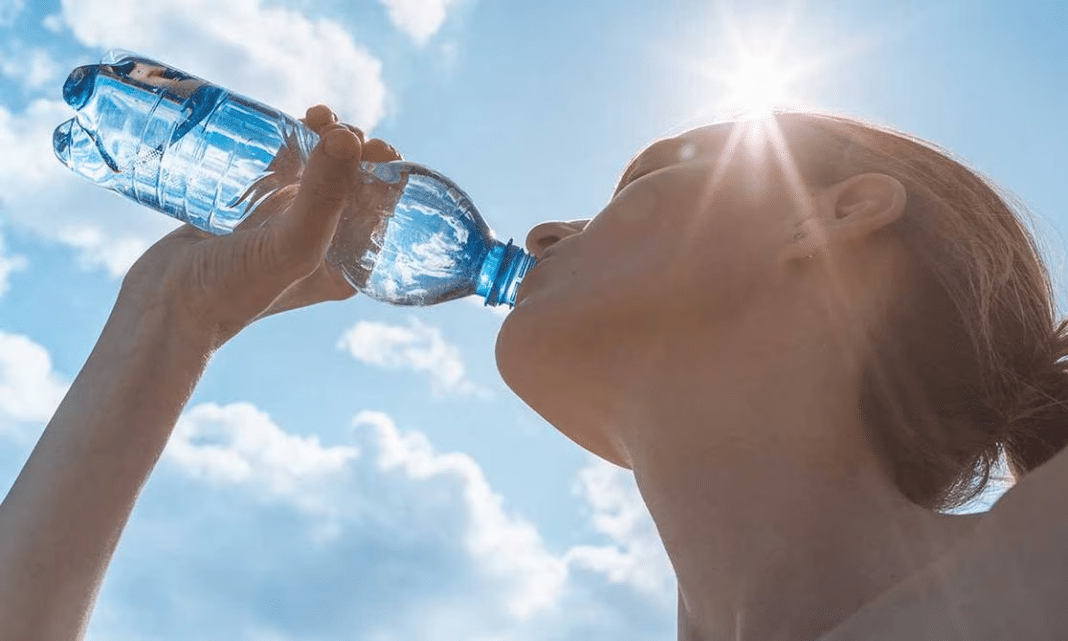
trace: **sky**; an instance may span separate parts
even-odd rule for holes
[[[761,98],[857,116],[914,133],[952,151],[1026,205],[1051,266],[1063,310],[1065,150],[1068,146],[1068,4],[1060,0],[695,1],[691,0],[239,0],[0,0],[0,486],[5,492],[94,343],[130,263],[176,223],[75,178],[51,155],[51,130],[72,115],[59,93],[69,69],[96,61],[113,46],[140,52],[298,115],[318,102],[462,185],[500,237],[521,239],[532,225],[545,220],[587,218],[601,210],[626,162],[652,140],[703,124]],[[675,638],[675,586],[672,571],[631,478],[573,445],[508,392],[495,370],[492,345],[503,315],[471,299],[428,308],[396,308],[360,297],[264,319],[216,353],[135,510],[105,582],[88,633],[92,641],[232,639],[252,641],[433,639],[442,641],[641,640]],[[996,492],[967,509],[987,510]]]

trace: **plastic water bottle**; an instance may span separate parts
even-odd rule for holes
[[[74,68],[63,86],[64,99],[77,111],[76,117],[58,126],[52,139],[57,157],[75,173],[144,205],[215,234],[230,233],[273,193],[297,181],[319,136],[297,120],[274,109],[153,60],[119,50],[109,52],[99,64]],[[519,284],[536,260],[517,246],[498,242],[466,194],[448,179],[431,169],[409,162],[363,163],[352,179],[361,183],[343,214],[327,256],[355,289],[376,299],[398,305],[430,305],[474,294],[484,297],[486,305],[514,304]]]

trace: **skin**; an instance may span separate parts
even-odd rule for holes
[[[898,284],[889,275],[904,273],[902,247],[874,234],[903,214],[905,189],[889,175],[864,174],[822,190],[792,188],[762,140],[738,142],[738,128],[760,128],[755,123],[702,129],[657,143],[637,158],[611,202],[592,221],[548,222],[531,230],[526,246],[545,261],[531,276],[500,333],[496,350],[500,371],[513,390],[561,431],[598,455],[632,469],[679,578],[679,639],[815,639],[869,600],[949,550],[974,527],[977,516],[943,516],[910,504],[881,472],[863,434],[858,405],[863,328],[876,320]]]
[[[531,230],[526,245],[539,257],[498,337],[497,358],[502,376],[518,395],[564,434],[596,454],[632,470],[679,579],[679,640],[1003,639],[1068,638],[1068,617],[1057,617],[1068,583],[1068,516],[1061,503],[1068,476],[1064,455],[1027,477],[986,516],[945,516],[906,501],[881,471],[865,439],[857,405],[863,336],[910,278],[903,248],[890,235],[877,233],[902,215],[906,192],[893,177],[865,173],[819,190],[802,185],[778,158],[772,139],[745,125],[699,129],[655,144],[639,156],[604,211],[591,220],[545,223]],[[343,179],[359,161],[397,158],[391,148],[335,121],[328,109],[309,109],[307,123],[324,135],[298,188],[279,198],[271,225],[245,227],[229,237],[211,237],[185,226],[161,240],[130,270],[97,345],[0,508],[0,639],[49,640],[81,638],[106,569],[131,510],[212,352],[256,318],[354,293],[322,260],[347,194]],[[1000,589],[1000,578],[1018,578],[1015,591]],[[1034,609],[1054,613],[1035,625]]]
[[[214,351],[256,319],[285,310],[353,295],[353,289],[323,259],[349,194],[350,177],[361,159],[380,161],[400,159],[394,148],[379,140],[366,141],[357,129],[337,123],[332,111],[322,106],[309,109],[305,123],[322,135],[297,188],[283,190],[269,206],[276,211],[271,225],[250,225],[222,238],[183,225],[150,248],[127,273],[113,310],[95,346],[0,507],[0,641],[58,641],[82,638],[104,574],[137,498],[173,430],[176,421]]]

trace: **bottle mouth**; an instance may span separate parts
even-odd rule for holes
[[[491,287],[477,293],[484,293],[486,306],[495,306],[505,304],[510,307],[514,307],[518,291],[524,277],[533,267],[536,262],[535,258],[514,244],[510,238],[507,245],[499,244],[497,249],[500,253],[492,260],[496,267],[496,273]]]
[[[72,107],[77,110],[81,109],[89,100],[94,90],[95,79],[99,72],[100,65],[85,65],[73,69],[64,84],[62,92],[64,100]]]

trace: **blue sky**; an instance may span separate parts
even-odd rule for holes
[[[539,220],[588,217],[600,211],[626,161],[651,140],[726,114],[748,51],[769,53],[781,69],[799,70],[783,89],[792,103],[852,114],[908,130],[951,150],[1015,195],[1035,213],[1035,227],[1062,283],[1065,239],[1064,150],[1068,148],[1068,6],[1058,0],[994,1],[736,2],[689,1],[319,0],[219,2],[204,0],[0,0],[0,487],[9,486],[56,404],[93,345],[129,263],[174,223],[74,178],[50,154],[50,130],[70,115],[58,93],[66,72],[114,47],[136,50],[298,114],[312,102],[328,102],[345,118],[394,143],[409,158],[437,168],[463,186],[501,236],[521,238]],[[265,319],[218,352],[141,499],[108,576],[89,631],[92,641],[163,639],[303,640],[308,639],[564,640],[673,638],[675,600],[671,572],[630,478],[579,450],[510,394],[496,374],[491,348],[502,316],[466,301],[412,311],[359,298]]]

